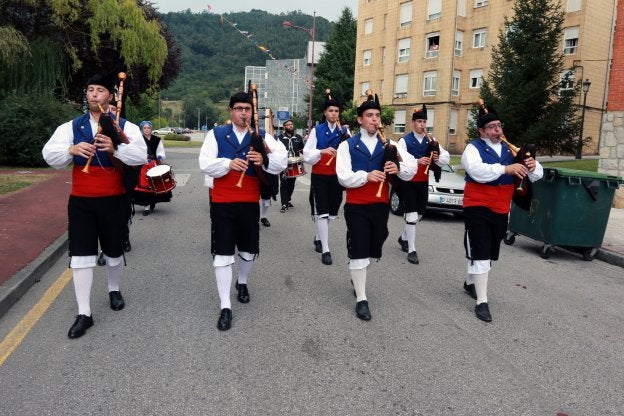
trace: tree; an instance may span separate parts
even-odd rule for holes
[[[505,133],[511,142],[518,146],[524,143],[535,143],[541,153],[552,154],[564,152],[574,152],[575,137],[579,130],[579,121],[573,101],[579,90],[579,83],[573,88],[568,90],[562,89],[563,55],[560,46],[560,36],[564,19],[564,14],[559,3],[548,0],[515,0],[513,8],[514,14],[513,18],[505,18],[505,27],[498,33],[499,44],[493,48],[491,68],[481,87],[480,94],[486,103],[494,106],[505,125]]]
[[[357,26],[357,22],[349,8],[345,7],[342,12],[341,16],[335,25],[325,46],[325,51],[321,57],[315,70],[313,105],[314,113],[313,118],[317,120],[322,119],[322,104],[326,98],[325,90],[330,88],[332,98],[337,99],[344,107],[353,97],[353,91]]]
[[[357,103],[352,99],[348,104],[344,106],[344,109],[342,113],[342,120],[350,126],[350,130],[354,135],[359,129],[359,125],[357,122],[357,107],[362,103]],[[390,106],[381,105],[381,124],[386,127],[392,124],[394,119],[394,108]]]

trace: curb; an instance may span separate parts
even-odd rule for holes
[[[14,275],[2,285],[0,287],[0,318],[35,284],[39,282],[41,278],[62,255],[67,253],[68,245],[68,236],[66,232],[56,239],[50,246],[46,247],[39,256]]]
[[[620,254],[606,249],[601,248],[596,251],[595,258],[606,262],[610,264],[618,266],[624,268],[624,256]]]

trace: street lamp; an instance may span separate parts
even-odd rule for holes
[[[312,48],[311,53],[312,57],[311,66],[310,85],[309,100],[308,129],[308,134],[312,128],[312,109],[314,86],[314,69],[315,55],[314,51],[315,45],[315,34],[316,18],[316,14],[314,11],[313,16],[313,21],[312,28],[306,28],[299,26],[295,25],[291,22],[285,20],[282,24],[283,27],[293,28],[302,30],[308,33],[311,38],[312,44]]]
[[[581,118],[580,130],[575,159],[581,159],[582,155],[583,137],[583,132],[585,112],[586,104],[587,94],[589,90],[591,83],[589,79],[585,79],[582,83],[582,90],[584,94]]]

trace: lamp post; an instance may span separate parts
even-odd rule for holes
[[[591,83],[589,79],[585,79],[582,83],[582,90],[584,94],[582,110],[581,117],[581,121],[580,130],[575,159],[581,159],[582,155],[583,137],[583,132],[585,112],[586,104],[587,94],[589,90]]]
[[[306,28],[299,26],[295,25],[291,22],[285,20],[282,24],[283,27],[293,28],[302,30],[308,33],[311,38],[312,44],[312,48],[311,53],[312,57],[311,64],[310,87],[309,96],[309,103],[308,126],[308,134],[312,128],[312,109],[314,86],[314,72],[315,54],[314,50],[315,46],[315,36],[316,18],[316,14],[314,11],[313,16],[313,23],[311,28]]]

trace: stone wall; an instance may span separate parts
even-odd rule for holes
[[[604,114],[603,119],[600,149],[600,156],[598,172],[613,176],[624,177],[624,111],[609,111]],[[613,206],[617,208],[624,208],[624,186],[620,185],[619,189],[615,193]]]

